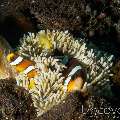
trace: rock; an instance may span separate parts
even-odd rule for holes
[[[21,120],[19,119],[26,120],[31,120],[35,118],[36,116],[35,108],[33,107],[31,98],[30,97],[30,96],[26,90],[17,86],[16,87],[15,80],[10,79],[10,80],[1,79],[0,82],[0,120]]]

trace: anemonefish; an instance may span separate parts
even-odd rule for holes
[[[87,74],[84,70],[80,64],[72,66],[70,71],[69,72],[68,74],[67,72],[67,76],[64,82],[64,90],[68,92],[78,91],[82,91],[81,92],[85,90],[87,84],[86,80],[87,78]]]
[[[82,76],[82,74],[83,74],[81,70],[82,70],[81,66],[75,66],[68,75],[68,76],[64,82],[64,87],[67,92],[72,92],[73,91],[85,89],[83,88],[86,86],[87,82],[86,83]],[[77,73],[78,76],[76,76]],[[75,75],[75,79],[74,77]]]
[[[39,37],[39,44],[40,44],[42,48],[46,49],[51,50],[53,46],[52,44],[51,37],[46,35],[45,33],[41,33],[41,35]]]
[[[34,62],[27,59],[22,58],[24,57],[19,56],[14,53],[11,53],[7,55],[7,60],[10,64],[10,65],[15,67],[16,72],[19,73],[23,72],[28,78],[29,79],[29,83],[28,88],[30,89],[35,87],[35,83],[33,79],[31,81],[31,78],[33,78],[38,74],[36,69],[34,65]]]

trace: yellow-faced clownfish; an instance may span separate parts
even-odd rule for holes
[[[36,68],[35,70],[34,62],[23,58],[24,57],[19,56],[14,53],[11,53],[7,55],[7,60],[10,64],[11,65],[15,67],[17,73],[21,73],[22,72],[26,75],[28,75],[26,76],[30,79],[33,78],[38,74]],[[28,86],[30,88],[34,87],[35,83],[34,84],[34,80],[30,80],[30,82]]]
[[[87,81],[86,83],[83,77],[82,78],[83,71],[82,73],[82,68],[79,64],[79,66],[75,66],[70,72],[67,76],[66,80],[64,82],[64,90],[68,92],[73,92],[71,91],[79,90],[79,91],[85,88],[85,87],[87,83]],[[75,78],[72,77],[75,75]]]
[[[39,38],[39,44],[40,44],[42,48],[46,49],[51,50],[53,47],[52,43],[51,38],[50,36],[45,35],[45,33],[42,33]]]

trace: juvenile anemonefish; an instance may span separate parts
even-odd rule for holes
[[[52,44],[51,37],[46,35],[45,33],[41,33],[41,35],[39,37],[39,44],[40,44],[42,48],[46,49],[51,50],[53,46]]]
[[[19,73],[23,72],[28,78],[30,83],[29,82],[28,88],[30,89],[34,87],[35,85],[35,83],[33,79],[31,80],[29,79],[33,78],[38,74],[36,69],[34,65],[34,62],[23,58],[24,57],[19,56],[14,53],[11,53],[7,55],[7,60],[10,64],[11,65],[15,67],[17,73]]]
[[[87,75],[85,71],[80,64],[73,64],[75,62],[76,62],[75,58],[72,62],[73,62],[71,65],[71,61],[70,63],[70,67],[67,67],[72,70],[68,71],[67,76],[64,82],[64,89],[68,92],[77,91],[81,91],[81,92],[85,90],[87,83],[86,81],[85,83],[87,76]],[[71,66],[72,64],[73,66]]]

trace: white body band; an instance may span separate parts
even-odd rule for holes
[[[72,76],[79,70],[83,68],[80,66],[76,66],[76,67],[72,69],[72,70],[69,74],[66,80],[65,81],[64,85],[67,86],[70,81]]]
[[[24,70],[24,74],[27,74],[31,71],[35,69],[35,67],[34,66],[30,66]]]
[[[17,57],[14,61],[9,64],[11,65],[16,65],[20,63],[21,61],[22,63],[23,58],[19,56],[20,57]]]

